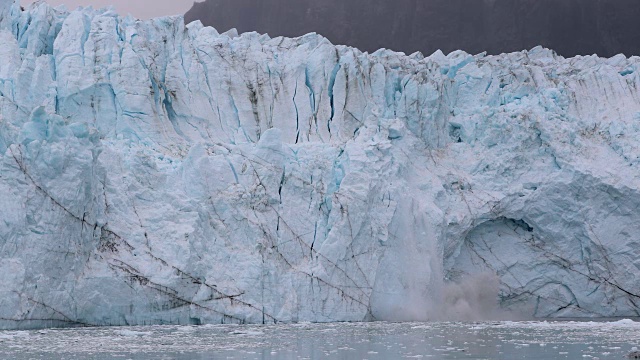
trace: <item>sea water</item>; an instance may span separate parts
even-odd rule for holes
[[[134,360],[162,359],[383,359],[623,359],[640,344],[640,323],[629,320],[608,322],[491,322],[469,323],[389,323],[383,322],[359,323],[252,325],[157,326],[118,328],[90,328],[0,332],[0,359],[130,359]]]

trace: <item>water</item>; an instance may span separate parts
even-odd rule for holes
[[[624,320],[615,322],[498,322],[472,323],[417,323],[303,324],[263,326],[237,326],[225,325],[193,327],[189,326],[163,326],[116,328],[96,328],[26,331],[0,331],[0,359],[130,359],[135,360],[162,359],[398,359],[623,359],[635,346],[640,347],[640,323]]]

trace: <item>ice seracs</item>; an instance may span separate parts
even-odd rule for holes
[[[84,9],[70,12],[41,3],[21,12],[18,3],[0,0],[0,311],[0,328],[92,325],[181,324],[399,319],[432,319],[446,282],[459,282],[475,274],[497,273],[500,283],[498,295],[502,307],[540,317],[637,316],[639,303],[640,205],[637,137],[640,126],[638,58],[559,57],[543,48],[498,56],[436,53],[429,57],[380,50],[373,55],[333,44],[315,33],[291,40],[256,34],[222,34],[197,22],[185,25],[180,16],[140,21],[105,10]]]

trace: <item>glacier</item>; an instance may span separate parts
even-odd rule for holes
[[[545,48],[493,56],[437,52],[428,57],[381,50],[369,54],[350,47],[334,45],[318,34],[287,38],[232,31],[223,33],[177,16],[144,21],[117,15],[113,10],[86,8],[72,11],[39,3],[22,10],[15,0],[0,1],[0,329],[62,326],[359,321],[438,319],[446,287],[488,272],[499,278],[494,295],[502,308],[535,317],[628,317],[640,315],[640,145],[640,57],[561,57]]]

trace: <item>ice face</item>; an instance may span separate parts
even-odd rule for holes
[[[315,33],[293,39],[230,32],[221,34],[196,22],[185,26],[181,16],[140,21],[105,10],[86,9],[69,12],[38,3],[23,11],[12,1],[0,0],[0,307],[0,328],[19,328],[48,326],[387,320],[436,319],[448,282],[460,282],[482,273],[497,273],[501,306],[535,316],[633,316],[638,314],[640,206],[637,134],[640,128],[638,58],[559,57],[543,48],[497,56],[435,53],[427,58],[381,50],[372,54],[333,44]]]

